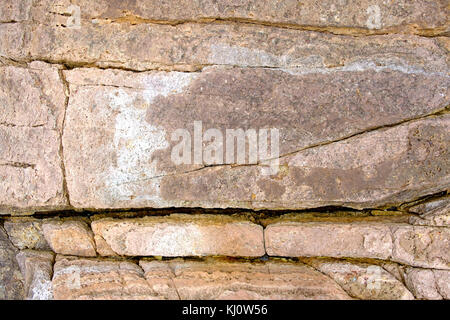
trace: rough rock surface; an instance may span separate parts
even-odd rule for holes
[[[29,300],[49,300],[53,299],[52,279],[53,269],[54,253],[52,252],[45,251],[23,250],[18,253],[16,257],[24,279],[25,298]]]
[[[31,218],[25,217],[27,218],[12,218],[4,222],[4,227],[7,232],[10,239],[14,246],[21,250],[24,249],[51,250],[44,236],[42,229],[42,219],[37,219]]]
[[[42,227],[45,238],[54,252],[61,254],[81,256],[96,256],[95,242],[94,241],[93,234],[87,223],[80,219],[76,220],[49,219],[44,221]]]
[[[151,287],[156,288],[164,288],[168,298],[173,298],[174,294],[178,294],[180,299],[188,299],[192,300],[203,299],[349,299],[348,295],[337,285],[327,277],[302,264],[272,261],[257,264],[209,260],[203,261],[190,261],[174,260],[169,262],[153,261],[149,262],[141,260],[140,264],[145,272],[145,276]],[[168,281],[165,285],[161,282],[162,278]]]
[[[318,256],[342,258],[370,258],[388,260],[426,268],[450,269],[450,229],[407,225],[398,223],[364,222],[341,223],[337,222],[299,222],[286,220],[269,225],[265,230],[265,245],[267,253],[272,256],[299,257],[311,257]]]
[[[303,259],[301,260],[323,273],[329,276],[341,286],[350,296],[361,299],[388,300],[410,300],[415,298],[403,284],[403,283],[379,266],[358,262],[352,262],[329,259],[313,259]]]
[[[411,207],[408,210],[413,213],[420,215],[418,216],[412,216],[408,222],[415,225],[420,225],[441,226],[450,227],[450,198],[445,198],[428,202]]]
[[[100,260],[93,260],[58,256],[54,266],[53,283],[53,291],[54,299],[59,300],[73,299],[88,300],[96,299],[101,300],[151,299],[158,299],[155,293],[148,285],[143,275],[142,269],[134,263],[127,262]]]
[[[414,268],[407,267],[404,275],[406,284],[413,294],[419,299],[435,300],[446,299],[450,299],[450,271],[446,270],[437,270]]]
[[[448,148],[444,147],[448,139],[449,116],[426,119],[364,134],[339,142],[328,144],[375,127],[385,126],[441,110],[447,103],[447,77],[410,74],[395,70],[377,70],[367,65],[364,70],[352,69],[328,73],[306,73],[257,68],[231,69],[213,67],[199,73],[157,72],[135,74],[121,71],[82,69],[65,72],[71,91],[63,140],[68,187],[72,206],[92,208],[177,207],[303,208],[330,205],[341,205],[359,208],[381,206],[409,200],[444,189],[449,183]],[[176,144],[170,138],[177,129],[188,129],[192,134],[194,121],[202,121],[203,129],[216,128],[225,132],[226,128],[259,129],[275,127],[280,130],[280,156],[281,168],[276,176],[263,176],[264,165],[237,166],[223,165],[201,168],[209,163],[176,166],[171,160],[171,152]],[[245,114],[247,120],[242,123],[240,114]],[[319,104],[324,112],[316,112]],[[280,105],[285,111],[280,114]],[[319,144],[327,144],[309,149]]]
[[[371,33],[401,30],[405,31],[423,33],[427,30],[435,28],[442,32],[448,24],[446,13],[447,5],[445,0],[432,1],[428,0],[402,0],[392,3],[380,0],[367,0],[355,2],[344,1],[318,0],[298,2],[290,0],[281,2],[270,0],[234,0],[218,1],[210,0],[195,2],[184,0],[180,1],[174,0],[162,2],[153,0],[123,1],[113,1],[103,0],[93,3],[86,0],[78,0],[74,1],[62,0],[55,1],[43,0],[37,1],[32,8],[29,1],[7,0],[5,11],[0,17],[0,21],[22,21],[31,17],[43,23],[55,22],[59,20],[62,25],[67,24],[67,17],[61,16],[70,13],[69,7],[72,3],[80,8],[83,24],[108,22],[129,22],[134,24],[147,22],[175,24],[190,21],[209,22],[213,20],[235,20],[252,23],[269,24],[293,27],[304,27],[308,29],[325,28],[338,33]]]
[[[179,215],[175,214],[168,217],[147,217],[140,219],[112,219],[108,218],[92,221],[92,228],[95,235],[104,240],[111,250],[119,255],[136,256],[165,256],[169,257],[218,255],[229,256],[258,257],[265,254],[263,235],[263,228],[245,219],[225,216],[207,215]]]
[[[15,257],[18,251],[11,243],[5,231],[1,225],[0,228],[0,300],[8,299],[23,299],[24,295],[23,277],[22,276],[17,262]]]
[[[62,161],[60,155],[60,139],[66,98],[63,85],[60,79],[57,67],[41,63],[30,63],[27,68],[11,66],[0,67],[0,100],[2,107],[2,111],[0,115],[0,180],[0,207],[15,208],[22,211],[30,211],[41,208],[63,208],[66,204],[63,189]]]

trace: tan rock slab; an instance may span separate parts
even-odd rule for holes
[[[272,256],[301,257],[312,257],[316,256],[342,258],[373,258],[393,261],[409,265],[427,268],[450,269],[450,232],[448,228],[440,228],[412,226],[406,224],[394,223],[370,222],[337,223],[327,222],[307,222],[285,221],[269,225],[265,230],[265,245],[267,254]]]
[[[4,212],[19,211],[47,210],[66,207],[66,200],[63,190],[63,175],[61,167],[60,146],[60,138],[66,98],[57,68],[43,63],[30,63],[27,68],[8,66],[0,67],[0,99],[3,108],[0,117],[0,181],[0,208],[5,208]]]
[[[144,277],[142,269],[134,263],[123,261],[93,260],[84,258],[58,257],[54,266],[53,287],[54,300],[141,300],[161,299],[157,295],[148,285]]]
[[[24,298],[24,290],[23,277],[21,273],[15,257],[18,251],[11,243],[3,227],[0,225],[0,300],[18,300]]]
[[[245,219],[219,215],[182,215],[174,214],[169,216],[159,217],[150,217],[130,219],[113,219],[109,218],[92,221],[92,231],[104,240],[112,251],[119,255],[134,256],[163,256],[167,257],[221,255],[228,256],[259,257],[265,255],[262,227]]]
[[[4,222],[4,227],[8,234],[9,238],[15,247],[21,250],[26,249],[51,250],[44,236],[42,229],[42,219],[26,218],[12,218]]]
[[[79,256],[96,256],[96,251],[93,233],[87,224],[87,223],[80,219],[75,220],[45,219],[42,226],[45,238],[54,252],[61,254]]]
[[[52,280],[54,256],[54,252],[29,250],[23,250],[18,253],[16,257],[24,279],[25,294],[26,300],[52,300],[53,298]]]
[[[403,70],[385,69],[362,64],[361,69],[344,68],[337,71],[305,73],[300,71],[253,68],[209,68],[197,73],[160,72],[136,73],[108,70],[78,69],[65,72],[71,91],[63,139],[67,183],[72,206],[86,208],[174,207],[298,209],[330,205],[340,205],[358,208],[385,206],[413,200],[421,196],[446,189],[449,182],[447,147],[449,116],[429,118],[363,134],[341,141],[337,140],[375,128],[436,112],[448,104],[448,77],[423,73],[411,74]],[[177,129],[187,129],[193,137],[193,121],[202,121],[203,131],[213,127],[221,131],[231,128],[254,129],[278,128],[280,132],[280,162],[281,168],[276,176],[264,176],[264,165],[237,166],[221,165],[199,169],[206,164],[176,165],[171,160],[171,152],[177,143],[170,138]]]
[[[294,27],[319,28],[326,28],[332,32],[347,33],[371,33],[391,31],[420,32],[424,29],[433,29],[444,30],[447,23],[447,2],[443,0],[436,1],[422,0],[401,0],[391,3],[380,0],[372,1],[367,0],[355,2],[343,1],[325,1],[317,0],[300,2],[296,1],[252,0],[237,1],[233,0],[219,1],[210,0],[199,2],[170,0],[163,3],[155,0],[121,1],[113,1],[103,0],[93,3],[86,0],[69,1],[65,0],[52,1],[44,0],[35,4],[33,9],[34,19],[47,22],[51,21],[60,15],[69,13],[68,8],[71,3],[80,7],[82,22],[91,23],[107,23],[111,22],[140,24],[148,22],[165,23],[182,23],[188,21],[208,22],[217,19]]]
[[[412,300],[414,297],[403,284],[403,283],[381,267],[376,265],[358,262],[351,262],[343,260],[325,259],[318,259],[311,258],[301,260],[310,265],[319,271],[329,276],[335,281],[351,296],[359,299],[372,300]]]
[[[185,261],[181,260],[163,261],[147,261],[141,260],[140,264],[145,272],[145,276],[150,286],[165,296],[171,298],[178,294],[181,299],[196,300],[211,299],[215,300],[224,299],[252,300],[285,299],[315,299],[319,300],[330,299],[351,299],[335,282],[322,274],[303,264],[275,261],[270,261],[262,263],[230,262],[212,259],[205,261]]]
[[[413,294],[419,299],[435,300],[450,299],[450,271],[446,270],[438,270],[414,268],[406,268],[404,275],[406,284]]]

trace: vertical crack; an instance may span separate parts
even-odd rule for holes
[[[70,94],[70,89],[68,83],[66,79],[63,71],[65,67],[61,67],[58,71],[59,76],[64,88],[64,93],[66,97],[64,104],[64,109],[60,132],[60,145],[59,152],[61,160],[61,166],[63,177],[63,193],[68,205],[71,206],[70,198],[68,189],[67,184],[66,172],[64,155],[63,144],[63,137],[65,125],[66,114],[69,102]]]

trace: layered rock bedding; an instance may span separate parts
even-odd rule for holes
[[[443,0],[386,1],[376,0],[351,1],[237,0],[168,1],[3,0],[0,15],[0,299],[450,299],[450,183],[449,42],[448,2]]]

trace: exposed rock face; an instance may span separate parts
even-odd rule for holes
[[[447,270],[436,270],[413,268],[407,268],[405,272],[405,281],[408,287],[418,299],[438,300],[443,299],[450,299],[450,272]]]
[[[92,231],[84,221],[80,220],[68,220],[50,219],[44,221],[42,226],[45,238],[54,252],[62,254],[81,256],[96,256],[95,244]]]
[[[0,66],[0,99],[3,108],[0,117],[0,151],[1,155],[0,164],[0,207],[11,207],[23,211],[44,207],[49,208],[60,208],[66,206],[66,199],[63,193],[63,181],[62,164],[60,154],[60,137],[64,113],[65,99],[64,88],[56,67],[41,63],[30,63],[27,68],[8,66]]]
[[[409,221],[411,224],[418,225],[442,226],[449,227],[450,225],[450,199],[447,198],[437,200],[428,202],[414,206],[408,209],[410,212],[418,214],[420,216],[412,216]]]
[[[36,219],[25,217],[27,218],[13,218],[4,222],[4,227],[10,239],[14,246],[21,250],[26,249],[51,250],[44,236],[42,229],[42,219]]]
[[[53,252],[38,251],[30,250],[25,250],[18,253],[16,257],[24,279],[25,298],[29,300],[50,300],[53,298],[52,279],[54,255]]]
[[[320,0],[203,0],[199,1],[177,0],[2,0],[0,11],[0,299],[450,299],[450,67],[449,6],[447,0]]]
[[[143,275],[143,271],[138,265],[129,262],[99,261],[94,260],[59,257],[54,265],[53,286],[53,290],[54,298],[58,300],[69,299],[91,300],[94,299],[100,300],[121,299],[158,299],[153,290],[148,285]]]
[[[329,276],[339,284],[350,296],[362,299],[397,300],[408,300],[415,298],[402,283],[392,275],[379,266],[365,263],[350,262],[328,259],[304,259],[305,262],[317,269],[321,272]]]
[[[139,256],[166,256],[170,257],[187,256],[204,256],[213,255],[255,257],[263,256],[265,253],[262,227],[243,219],[224,216],[208,216],[172,215],[168,217],[148,217],[140,219],[101,219],[93,222],[92,227],[96,236],[104,240],[111,250],[118,255]]]
[[[287,220],[269,225],[265,230],[265,246],[268,254],[273,256],[300,257],[305,256],[310,257],[319,256],[332,257],[371,258],[388,260],[426,268],[450,269],[450,230],[446,228],[437,229],[429,227],[413,226],[398,223],[363,222],[341,223],[319,222],[300,222]]]
[[[72,204],[77,207],[111,208],[188,206],[193,207],[300,208],[330,205],[342,205],[360,208],[381,206],[410,200],[445,188],[449,183],[447,142],[449,121],[448,116],[427,119],[365,134],[342,141],[311,149],[307,147],[341,139],[371,128],[383,126],[440,110],[446,105],[447,78],[417,74],[413,76],[395,70],[375,71],[369,70],[306,74],[267,69],[233,69],[211,68],[199,73],[147,73],[137,74],[116,71],[76,70],[65,72],[71,91],[63,140],[65,155],[68,187]],[[280,158],[281,170],[277,176],[264,177],[263,165],[239,166],[222,165],[202,169],[198,164],[175,166],[170,156],[176,143],[170,139],[177,129],[193,130],[194,121],[202,121],[204,131],[214,127],[225,132],[225,128],[280,128],[280,155],[295,154]],[[248,118],[241,124],[236,108]],[[325,113],[316,113],[318,104],[322,106]],[[400,83],[403,88],[400,96],[396,86]],[[311,101],[303,95],[308,90]],[[405,187],[413,175],[414,182]],[[286,111],[280,115],[280,104]],[[90,177],[80,180],[79,176]],[[434,101],[435,105],[425,102]]]
[[[11,299],[23,299],[24,293],[23,278],[21,274],[15,257],[17,250],[10,242],[6,233],[2,226],[0,226],[0,296],[0,300]]]

